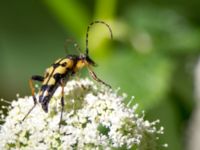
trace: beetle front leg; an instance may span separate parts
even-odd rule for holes
[[[34,75],[34,77],[33,75],[29,81],[29,85],[31,90],[31,93],[33,98],[34,104],[28,112],[24,117],[22,120],[23,122],[26,118],[31,112],[35,107],[37,103],[37,100],[35,96],[35,89],[33,85],[33,81],[36,81],[43,82],[44,78],[44,77],[36,75]]]
[[[90,74],[92,78],[98,82],[99,82],[109,87],[110,89],[111,87],[111,86],[100,79],[99,79],[90,66],[87,67]]]

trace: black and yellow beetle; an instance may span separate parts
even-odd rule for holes
[[[92,70],[92,66],[96,66],[96,64],[89,56],[88,51],[89,53],[88,46],[88,38],[90,27],[94,24],[99,23],[103,24],[107,26],[110,32],[111,36],[111,38],[113,37],[111,28],[108,24],[102,21],[92,21],[88,26],[86,34],[86,49],[84,54],[76,55],[69,55],[63,58],[61,58],[57,60],[48,68],[47,69],[44,76],[35,75],[30,78],[29,82],[30,86],[34,103],[32,107],[25,116],[22,121],[24,121],[26,117],[27,117],[37,104],[37,100],[35,96],[35,90],[33,85],[33,81],[38,81],[43,83],[39,92],[39,103],[41,104],[42,108],[45,112],[48,112],[48,104],[57,88],[60,86],[62,87],[62,91],[61,104],[62,108],[61,112],[60,121],[61,123],[64,106],[64,87],[69,78],[85,66],[88,70],[92,78],[97,81],[105,85],[110,87],[111,86],[107,84],[96,76],[96,75]]]

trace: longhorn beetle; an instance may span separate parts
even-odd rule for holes
[[[86,49],[84,54],[76,55],[68,55],[65,57],[57,60],[48,68],[47,69],[44,75],[45,76],[33,75],[29,81],[29,84],[31,91],[34,103],[34,104],[22,120],[23,121],[25,120],[28,115],[29,115],[36,105],[37,104],[37,100],[35,96],[35,90],[33,85],[33,81],[37,81],[42,82],[42,85],[39,91],[39,102],[41,105],[43,110],[47,113],[48,111],[48,105],[54,93],[59,86],[63,87],[62,88],[61,97],[61,111],[59,127],[60,127],[61,122],[64,108],[64,87],[69,78],[69,77],[73,75],[84,67],[88,69],[89,73],[93,79],[109,87],[111,87],[111,86],[107,84],[96,76],[92,69],[92,66],[96,66],[96,64],[89,56],[88,41],[89,31],[92,25],[97,24],[97,23],[104,24],[108,28],[111,35],[111,38],[113,38],[112,30],[108,24],[102,21],[93,21],[88,25],[86,35]]]

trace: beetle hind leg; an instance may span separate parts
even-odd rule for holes
[[[29,84],[31,91],[32,96],[34,104],[30,109],[27,114],[26,114],[22,120],[22,123],[32,111],[35,107],[37,103],[37,100],[35,96],[35,89],[33,85],[33,80],[41,82],[44,80],[44,77],[36,75],[34,77],[33,75],[29,81]]]
[[[61,85],[62,89],[61,94],[62,95],[61,98],[61,112],[59,125],[59,129],[60,129],[63,116],[64,106],[64,89],[65,83],[62,79],[61,81]]]

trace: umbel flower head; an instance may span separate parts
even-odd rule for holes
[[[33,101],[31,96],[23,98],[19,98],[11,103],[11,107],[6,118],[4,118],[5,122],[0,129],[0,149],[2,150],[6,149],[35,150],[47,150],[54,149],[58,150],[87,149],[106,149],[106,150],[119,148],[124,149],[153,150],[158,149],[158,145],[156,145],[159,134],[163,134],[163,127],[157,129],[156,125],[159,121],[150,122],[144,119],[144,115],[140,116],[136,113],[137,104],[133,105],[132,107],[128,106],[124,103],[126,96],[124,93],[121,97],[118,92],[101,85],[97,85],[88,79],[83,79],[79,80],[73,80],[69,81],[64,89],[65,95],[65,103],[62,122],[60,129],[59,127],[61,108],[60,102],[61,96],[61,88],[58,88],[50,102],[49,107],[49,112],[46,114],[38,103],[28,117],[21,123],[22,119],[33,105]],[[129,105],[133,99],[131,99]]]

